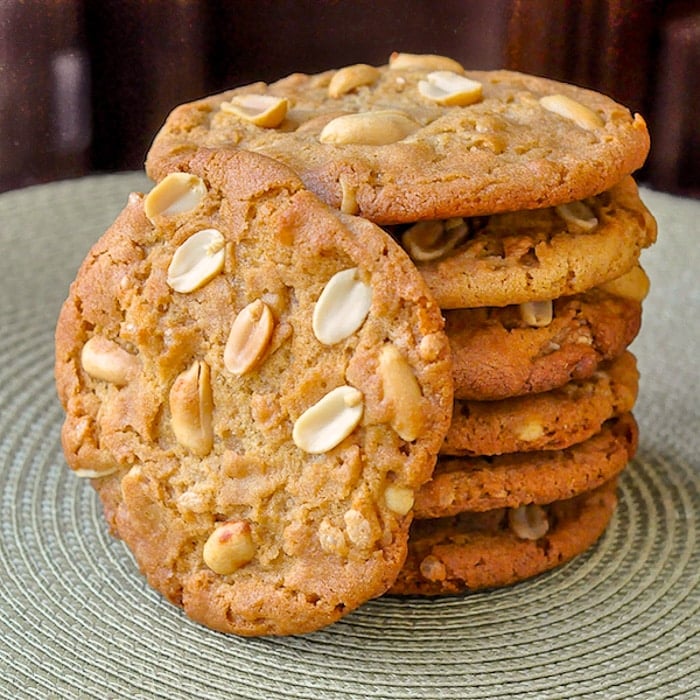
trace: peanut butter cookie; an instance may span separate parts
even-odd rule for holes
[[[414,516],[419,519],[448,517],[466,511],[481,511],[532,504],[544,504],[572,497],[595,488],[620,473],[636,452],[638,441],[638,427],[631,413],[607,421],[597,434],[583,442],[561,450],[510,453],[489,457],[440,457],[433,476],[418,492],[415,499]]]
[[[524,451],[562,449],[583,441],[597,433],[608,419],[633,410],[638,388],[638,373],[634,356],[628,351],[616,359],[603,365],[590,378],[570,381],[563,386],[546,392],[496,401],[455,401],[451,425],[440,452],[445,455],[481,456]]]
[[[583,293],[543,303],[451,310],[445,310],[446,328],[453,352],[455,395],[460,400],[495,400],[552,390],[571,381],[591,377],[602,363],[620,356],[636,336],[641,326],[641,301],[616,288],[597,287]]]
[[[166,173],[171,157],[201,146],[217,148],[229,145],[265,154],[290,166],[311,190],[333,207],[384,224],[406,223],[426,219],[443,219],[553,206],[586,198],[609,189],[642,165],[649,149],[649,136],[644,120],[602,94],[559,82],[509,71],[468,71],[449,57],[395,53],[385,66],[353,65],[315,75],[293,74],[272,84],[254,83],[181,106],[170,114],[151,147],[145,167],[154,180]]]
[[[576,294],[621,276],[636,266],[641,250],[656,242],[657,224],[639,197],[636,184],[631,177],[626,177],[612,188],[594,197],[554,207],[497,214],[489,217],[464,218],[419,222],[407,227],[392,227],[392,232],[403,244],[420,269],[440,306],[446,309],[504,305],[540,301]]]
[[[68,465],[94,482],[113,532],[127,543],[150,584],[194,619],[217,630],[244,635],[304,633],[325,626],[389,588],[403,563],[415,491],[429,478],[450,420],[452,405],[451,363],[441,314],[420,274],[402,249],[378,226],[336,213],[312,194],[286,166],[247,151],[205,150],[183,154],[148,195],[132,194],[125,209],[84,260],[62,310],[56,328],[56,374],[58,393],[67,414],[61,435]]]
[[[557,501],[544,506],[528,506],[475,513],[466,512],[451,518],[414,521],[409,542],[409,555],[390,593],[402,595],[446,595],[515,584],[561,565],[587,550],[602,536],[617,506],[616,478],[593,490],[570,499]]]

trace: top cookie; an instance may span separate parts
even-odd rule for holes
[[[150,583],[197,620],[216,629],[245,635],[303,633],[330,623],[388,588],[403,563],[414,492],[429,477],[450,420],[452,404],[451,367],[442,318],[420,274],[397,244],[376,226],[335,212],[318,200],[284,165],[245,151],[198,152],[182,158],[176,166],[182,173],[164,179],[148,196],[132,195],[126,208],[85,259],[61,312],[56,331],[56,373],[58,393],[67,413],[62,435],[67,462],[84,476],[93,477],[112,529],[128,544]]]
[[[314,75],[295,74],[271,84],[255,83],[177,107],[169,116],[150,149],[145,167],[156,180],[167,171],[170,158],[191,148],[232,146],[263,153],[291,166],[308,187],[333,207],[384,224],[477,215],[553,206],[604,192],[643,164],[650,145],[645,121],[604,95],[567,84],[509,71],[466,71],[454,60],[440,56],[398,53],[384,66],[355,65]]]

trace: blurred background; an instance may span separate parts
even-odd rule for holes
[[[0,191],[89,173],[141,169],[149,144],[171,109],[182,102],[256,80],[272,81],[295,71],[315,72],[356,62],[384,64],[393,50],[446,54],[473,69],[509,68],[560,79],[606,93],[646,117],[652,136],[652,152],[638,179],[659,190],[700,197],[700,0],[248,0],[0,0]]]

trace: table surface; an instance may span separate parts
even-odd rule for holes
[[[642,374],[636,414],[641,430],[640,452],[621,477],[619,508],[605,536],[593,549],[561,568],[508,589],[433,600],[386,598],[373,601],[324,631],[299,637],[245,639],[216,633],[196,625],[147,586],[123,544],[109,536],[91,484],[74,476],[64,464],[60,446],[61,411],[53,385],[53,332],[58,311],[83,256],[123,207],[130,190],[148,190],[149,182],[138,172],[59,182],[0,195],[0,663],[0,697],[17,698],[525,698],[688,698],[700,696],[700,556],[697,544],[700,501],[699,321],[700,313],[700,203],[643,189],[641,194],[659,222],[659,241],[641,257],[653,286],[645,303],[642,332],[632,346]]]

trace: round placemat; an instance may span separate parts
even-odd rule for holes
[[[659,243],[642,258],[653,285],[645,305],[643,331],[633,346],[643,376],[636,413],[641,429],[641,450],[621,478],[619,507],[604,538],[586,554],[552,572],[510,588],[436,600],[384,598],[370,602],[337,624],[304,637],[246,639],[218,634],[193,623],[146,585],[128,551],[106,529],[98,500],[89,483],[74,476],[64,464],[60,444],[61,411],[53,386],[53,332],[58,311],[81,259],[125,203],[130,190],[150,187],[142,174],[116,174],[55,183],[0,195],[0,695],[9,698],[516,698],[691,698],[700,695],[700,556],[697,543],[700,508],[700,459],[698,381],[700,290],[695,278],[700,265],[698,229],[700,202],[642,190],[642,195],[660,222]]]

